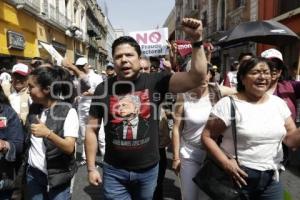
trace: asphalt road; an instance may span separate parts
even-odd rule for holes
[[[300,200],[300,192],[299,188],[300,182],[300,152],[299,150],[291,155],[292,161],[286,171],[281,174],[281,179],[284,186],[285,192],[285,200]],[[102,200],[103,198],[102,190],[101,186],[96,187],[89,185],[87,178],[87,171],[86,166],[81,166],[83,167],[79,167],[78,171],[76,174],[74,183],[72,196],[72,200]],[[168,161],[168,167],[165,178],[164,183],[164,200],[181,200],[180,186],[178,178],[176,177],[174,173],[171,169],[172,156],[170,152],[167,153]],[[77,154],[77,158],[79,158],[81,153],[80,150],[83,149],[79,146]],[[97,158],[97,163],[101,166],[101,158],[99,155]],[[102,171],[101,167],[99,167],[99,171]]]
[[[102,188],[101,186],[97,187],[89,185],[87,178],[87,169],[85,165],[80,167],[79,167],[75,177],[72,196],[72,200],[101,200],[103,199]],[[168,169],[167,169],[165,178],[164,183],[164,199],[167,200],[181,200],[180,188],[178,179],[175,175],[171,168],[172,157],[170,153],[168,151],[167,157],[168,155]],[[79,151],[82,149],[79,145],[77,154],[77,158],[81,158],[80,157],[81,152]],[[99,155],[97,158],[97,162],[100,166],[101,165],[101,161],[100,163],[101,158]],[[102,172],[102,167],[98,167],[99,171]]]

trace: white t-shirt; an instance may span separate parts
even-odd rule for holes
[[[286,134],[285,123],[288,117],[292,115],[286,104],[283,100],[276,96],[268,95],[269,98],[264,103],[258,104],[254,104],[234,98],[236,106],[236,119],[237,141],[237,146],[238,158],[241,165],[254,169],[263,171],[266,170],[276,170],[280,168],[280,163],[283,157],[282,144],[281,145],[283,139]],[[221,147],[224,151],[229,153],[234,156],[234,147],[231,128],[230,100],[228,96],[220,100],[212,109],[212,113],[219,118],[223,120],[227,127],[221,145]]]
[[[189,93],[184,93],[183,98],[184,96],[184,117],[183,115],[184,124],[181,136],[180,158],[191,159],[200,162],[202,162],[206,155],[206,153],[203,149],[201,143],[201,134],[205,126],[212,108],[211,101],[210,103],[209,94],[199,99],[191,97]]]
[[[31,145],[29,150],[29,154],[28,163],[31,166],[40,170],[46,174],[47,174],[47,169],[45,153],[46,153],[46,148],[42,137],[36,137],[33,135],[31,135]],[[73,108],[72,107],[69,111],[65,120],[63,130],[64,128],[64,137],[71,137],[78,138],[79,125],[77,111]],[[42,112],[40,120],[44,123],[46,122],[46,112],[50,109],[46,109]]]
[[[94,93],[95,90],[98,85],[102,82],[103,82],[102,76],[101,76],[97,74],[92,70],[91,69],[87,75],[88,84],[90,87],[90,89],[88,90],[90,93]],[[78,106],[78,110],[80,115],[88,116],[88,114],[91,102],[91,97],[89,96],[81,96],[79,97]]]
[[[228,80],[229,78],[230,87],[231,87],[235,88],[237,85],[237,71],[229,71],[227,74]]]
[[[13,92],[9,95],[9,98],[11,105],[16,112],[16,113],[20,114],[21,110],[21,107],[29,107],[32,102],[32,101],[29,95],[28,100],[29,101],[21,103],[21,95],[20,91],[19,93],[15,91]]]

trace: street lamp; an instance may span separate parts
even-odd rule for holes
[[[83,33],[81,29],[76,26],[72,25],[73,26],[68,27],[66,31],[65,32],[66,35],[70,37],[81,38],[82,38]]]
[[[74,57],[74,62],[76,58],[76,43],[75,38],[80,39],[82,39],[83,33],[81,29],[74,25],[73,25],[69,27],[68,27],[66,31],[65,30],[65,35],[70,36],[68,37],[72,37],[74,38],[73,41]]]

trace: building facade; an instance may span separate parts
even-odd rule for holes
[[[21,62],[26,62],[26,59],[32,57],[39,55],[38,49],[37,36],[37,28],[38,24],[36,20],[26,12],[20,11],[16,8],[16,2],[12,2],[0,1],[0,28],[0,67],[11,68],[14,63],[18,61]],[[39,2],[32,2],[28,8],[35,12],[40,12]]]
[[[176,12],[176,24],[175,39],[187,39],[184,34],[181,30],[179,26],[183,17],[191,17],[201,19],[203,23],[204,31],[204,40],[210,42],[215,43],[223,36],[225,32],[233,28],[240,23],[244,22],[249,21],[257,20],[258,16],[258,11],[257,0],[214,0],[176,0],[175,8]],[[213,53],[212,58],[212,63],[222,67],[223,71],[227,70],[232,62],[236,60],[241,52],[251,52],[255,53],[256,49],[255,44],[251,43],[246,43],[235,47],[234,49],[229,48],[223,49],[216,47]]]
[[[107,34],[106,47],[108,54],[107,61],[109,62],[113,62],[112,53],[112,45],[114,41],[117,37],[117,33],[116,35],[115,30],[112,25],[109,19],[107,18],[106,17],[107,30]]]
[[[260,20],[267,20],[271,19],[279,22],[287,26],[299,36],[300,36],[300,0],[290,0],[286,1],[280,0],[270,0],[268,1],[264,0],[260,0],[258,5],[259,7],[259,11],[258,15]],[[280,47],[280,50],[283,54],[284,60],[287,65],[290,66],[300,62],[300,47],[299,43],[289,44],[285,46]],[[270,47],[269,45],[258,45],[258,53],[259,53],[266,49]]]
[[[4,67],[11,68],[12,65],[17,62],[22,62],[27,63],[32,57],[39,57],[52,60],[51,55],[42,47],[41,43],[51,44],[63,57],[65,56],[74,61],[79,57],[88,55],[89,48],[89,38],[87,34],[87,5],[85,0],[6,0],[0,2],[0,26],[4,28],[0,32],[0,67]]]
[[[287,1],[281,0],[176,0],[175,7],[175,18],[176,22],[175,35],[175,39],[186,39],[184,34],[180,28],[181,19],[184,17],[194,17],[202,20],[204,28],[204,39],[213,43],[215,43],[229,30],[243,22],[272,19],[283,23],[300,36],[300,0],[291,0]],[[212,62],[221,67],[223,71],[228,70],[230,66],[238,57],[241,52],[251,52],[258,55],[264,50],[271,47],[270,45],[263,45],[250,42],[246,42],[233,46],[235,47],[222,48],[216,47],[213,53]],[[298,61],[299,53],[300,49],[299,44],[290,44],[279,48],[280,48],[286,58],[288,66]]]
[[[87,0],[87,25],[88,47],[88,56],[89,64],[91,64],[96,70],[100,72],[102,70],[103,66],[105,66],[108,54],[106,48],[107,26],[106,27],[105,17],[100,7],[97,3],[96,0]]]
[[[168,29],[168,40],[170,41],[175,40],[175,36],[176,22],[176,7],[174,6],[164,23],[163,26],[163,27],[167,27]]]

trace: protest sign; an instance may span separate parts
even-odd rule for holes
[[[39,41],[39,42],[48,53],[56,60],[56,64],[60,66],[61,66],[63,59],[64,59],[59,53],[53,46],[53,45],[43,42]]]
[[[129,35],[135,39],[139,44],[141,48],[142,52],[143,55],[148,56],[157,56],[164,55],[168,54],[167,42],[168,38],[168,29],[166,28],[160,28],[158,29],[150,30],[146,31],[142,31],[130,32]]]
[[[192,53],[192,46],[190,41],[182,40],[176,40],[176,41],[178,52],[180,55],[180,56],[184,58],[186,56]]]

